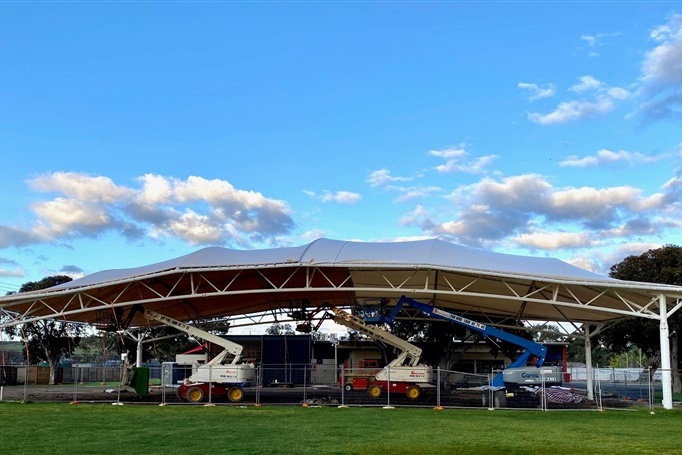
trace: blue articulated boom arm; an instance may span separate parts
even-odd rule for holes
[[[513,334],[505,332],[497,328],[471,320],[427,304],[419,302],[405,296],[402,296],[389,316],[385,318],[383,322],[392,322],[402,306],[405,303],[425,313],[431,317],[442,319],[458,324],[472,330],[479,332],[484,338],[493,337],[518,346],[523,349],[523,353],[511,363],[507,368],[523,367],[532,355],[536,358],[534,366],[538,367],[543,366],[547,352],[547,348],[540,344]],[[503,386],[501,373],[493,381],[492,385],[497,386]]]

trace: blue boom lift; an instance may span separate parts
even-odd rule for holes
[[[504,331],[492,326],[477,322],[407,297],[402,295],[388,316],[380,309],[373,312],[366,312],[364,318],[367,323],[392,323],[405,303],[419,310],[432,318],[441,319],[463,326],[480,334],[491,341],[499,340],[513,344],[521,348],[523,352],[508,366],[492,379],[487,390],[482,393],[482,400],[484,405],[489,405],[491,397],[496,407],[504,407],[509,399],[522,404],[536,395],[523,387],[562,385],[561,370],[557,367],[543,367],[547,351],[546,347],[538,343]],[[526,365],[532,358],[532,366]]]

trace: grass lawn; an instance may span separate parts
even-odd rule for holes
[[[520,454],[682,454],[682,439],[679,432],[682,424],[682,412],[659,410],[652,416],[648,410],[567,412],[516,411],[404,409],[313,407],[230,407],[126,405],[122,406],[104,405],[0,402],[0,453],[5,454],[215,454],[224,453],[247,454]]]

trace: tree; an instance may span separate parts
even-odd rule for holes
[[[20,337],[24,341],[27,353],[27,360],[31,362],[46,361],[50,367],[49,384],[55,384],[57,368],[61,359],[65,356],[70,355],[79,343],[83,329],[82,325],[67,322],[54,319],[46,319],[13,326],[5,329],[6,333],[12,336]],[[71,281],[71,277],[60,275],[46,277],[36,282],[28,282],[22,285],[19,292],[26,292],[40,290]]]
[[[120,357],[120,338],[117,333],[106,332],[102,331],[82,338],[78,346],[75,350],[75,356],[79,362],[89,362],[102,364],[109,360]]]
[[[682,286],[682,246],[667,245],[661,248],[652,249],[638,256],[629,256],[619,263],[613,265],[610,270],[610,276],[614,278],[633,281],[668,284]],[[649,366],[654,370],[659,366],[660,358],[660,330],[658,321],[634,318],[617,323],[602,335],[602,341],[614,351],[622,353],[628,351],[634,346],[641,348],[649,360]],[[682,318],[679,311],[667,320],[670,329],[671,359],[672,368],[679,370],[673,373],[673,393],[682,393],[682,382],[679,371],[681,365],[678,353],[680,341],[678,334],[682,328]]]

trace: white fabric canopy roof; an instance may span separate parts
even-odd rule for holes
[[[448,309],[468,313],[551,321],[606,322],[630,316],[659,319],[659,296],[666,295],[670,314],[680,306],[682,287],[621,281],[590,272],[553,258],[527,257],[490,252],[463,246],[436,239],[406,242],[359,242],[319,239],[309,244],[295,247],[254,250],[236,250],[217,247],[204,248],[190,254],[158,263],[127,269],[105,270],[46,290],[1,297],[0,308],[18,313],[18,319],[31,320],[56,317],[92,323],[121,316],[129,306],[140,305],[180,320],[230,316],[292,308],[304,300],[310,309],[324,305],[349,306],[380,298],[394,299],[404,295]],[[132,323],[147,324],[146,320],[138,314]]]

